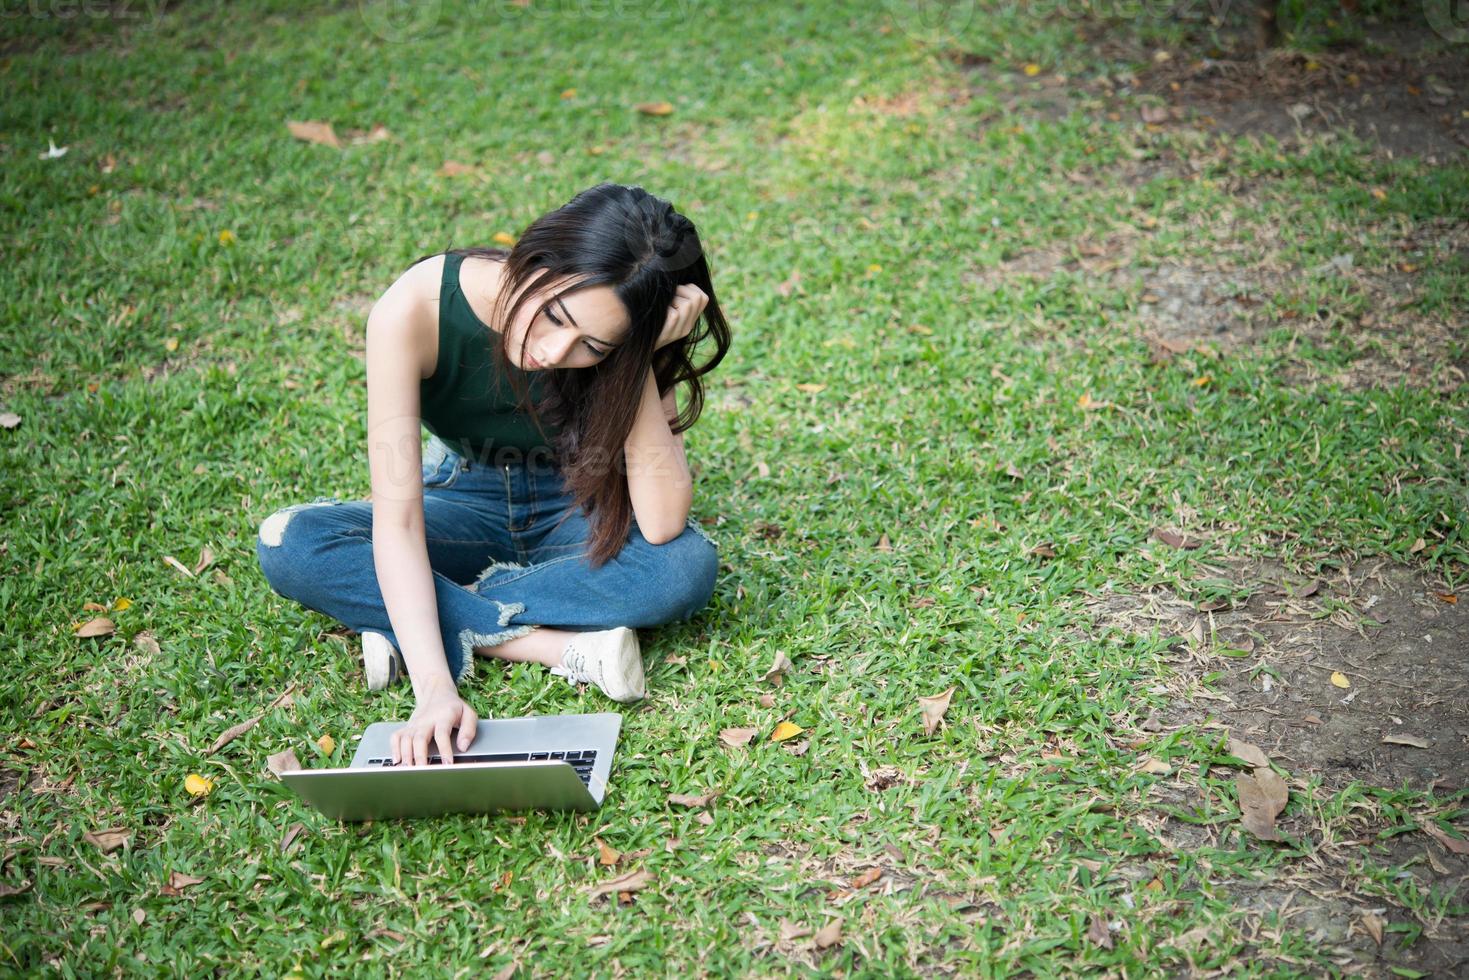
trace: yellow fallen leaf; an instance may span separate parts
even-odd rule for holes
[[[128,609],[132,604],[131,599],[120,597],[114,601],[112,608],[116,611],[122,611]]]
[[[641,103],[634,106],[637,110],[646,114],[653,115],[662,116],[670,114],[675,110],[671,103],[664,101],[649,103]]]
[[[1023,71],[1026,76],[1033,77],[1039,74],[1042,68],[1036,63],[1029,63],[1024,66]]]
[[[165,349],[170,352],[176,351],[179,346],[179,341],[177,337],[168,337],[164,343]]]
[[[204,796],[209,794],[215,786],[213,780],[198,774],[189,774],[184,781],[185,788],[192,796]]]
[[[1373,188],[1371,191],[1371,196],[1380,201],[1386,200],[1387,196],[1386,192],[1381,188]]]
[[[1339,688],[1350,688],[1350,682],[1346,675],[1338,671],[1334,671],[1330,676],[1330,680],[1333,685]]]
[[[827,385],[823,383],[798,383],[795,387],[799,390],[810,393],[817,393],[825,389]]]
[[[334,750],[335,746],[335,742],[330,734],[323,734],[315,743],[327,754],[331,754]]]
[[[771,741],[776,742],[784,741],[804,732],[803,728],[789,721],[783,721],[776,726],[771,736]]]
[[[219,232],[218,239],[221,245],[231,245],[236,241],[236,237],[232,231],[225,229]]]
[[[574,98],[577,92],[576,88],[572,87],[564,90],[560,95],[561,99],[567,99]]]
[[[1193,380],[1191,384],[1197,387],[1202,387],[1212,382],[1212,375],[1208,374],[1204,374]]]
[[[510,234],[503,232],[497,232],[492,237],[492,241],[498,244],[509,246],[514,246],[515,240]]]

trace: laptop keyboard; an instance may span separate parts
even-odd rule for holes
[[[596,750],[572,751],[499,753],[477,753],[461,754],[453,756],[455,763],[496,762],[515,762],[549,760],[560,760],[569,763],[585,786],[589,784],[590,775],[597,756]],[[395,767],[390,757],[367,759],[367,765],[386,767]],[[436,753],[430,753],[428,761],[430,765],[441,764],[441,757]]]

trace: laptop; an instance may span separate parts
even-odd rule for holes
[[[621,723],[620,713],[600,713],[479,720],[475,739],[465,751],[453,753],[451,765],[444,765],[436,747],[431,743],[428,765],[393,765],[390,738],[405,722],[379,722],[367,726],[349,767],[293,770],[281,773],[282,781],[303,799],[327,816],[347,821],[435,816],[450,813],[489,813],[530,810],[593,811],[603,801]]]

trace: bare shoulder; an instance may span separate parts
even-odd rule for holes
[[[425,259],[407,268],[379,297],[369,318],[370,325],[375,319],[380,325],[375,332],[395,346],[400,355],[406,354],[418,363],[420,378],[428,378],[434,373],[438,347],[438,310],[444,260],[444,254],[439,254]]]

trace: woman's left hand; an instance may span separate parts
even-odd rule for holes
[[[656,350],[687,337],[707,305],[709,298],[699,287],[691,283],[678,285],[663,328],[655,345]]]

